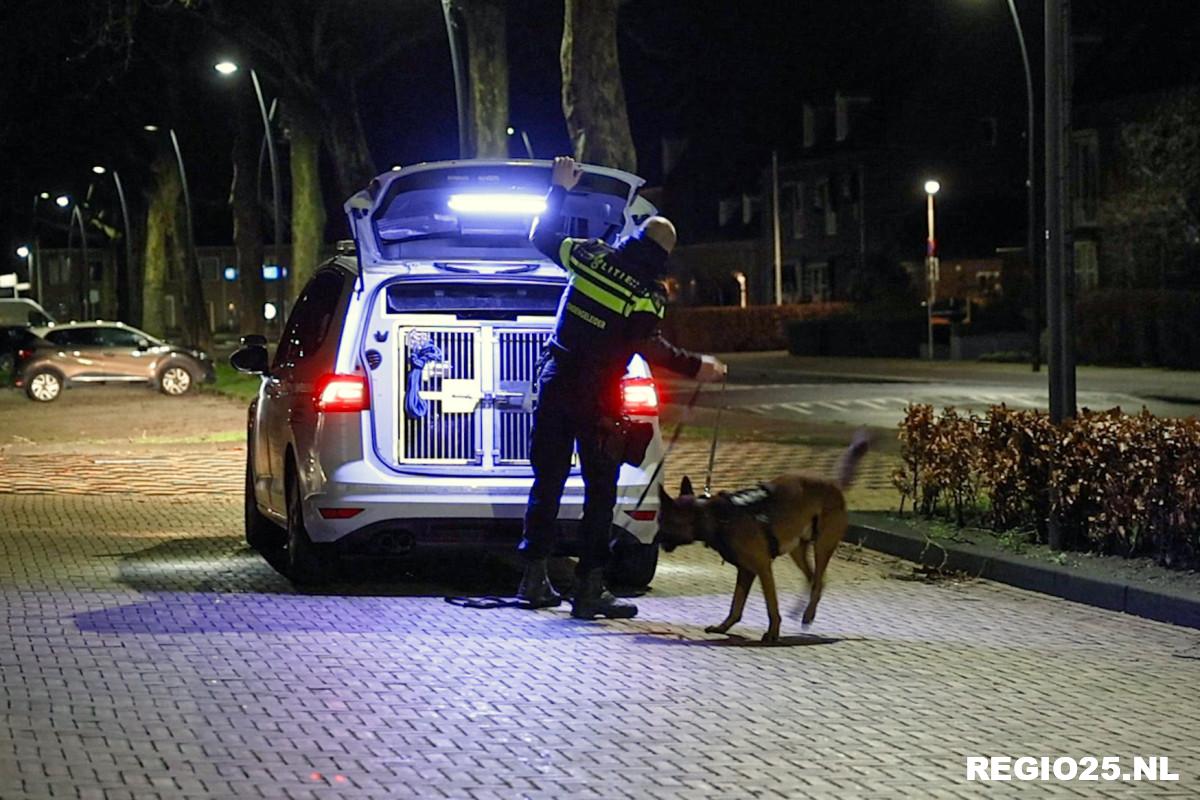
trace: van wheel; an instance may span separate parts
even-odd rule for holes
[[[652,581],[655,575],[658,561],[659,547],[657,543],[643,544],[633,539],[626,533],[616,539],[607,577],[610,584],[627,588],[646,588]]]
[[[287,514],[286,556],[285,563],[287,577],[296,585],[318,585],[328,582],[332,575],[335,559],[328,546],[315,544],[309,536],[303,521],[302,500],[298,478],[294,469],[289,471],[286,484]]]
[[[285,532],[270,519],[259,511],[255,498],[252,468],[252,453],[248,449],[244,498],[244,521],[246,542],[252,548],[261,552],[276,550],[286,545],[287,539]]]
[[[63,382],[61,374],[54,370],[44,369],[35,372],[27,378],[25,388],[27,396],[31,399],[38,402],[50,402],[56,400],[61,394],[63,387]]]

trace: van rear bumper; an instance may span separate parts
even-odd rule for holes
[[[303,503],[306,528],[314,542],[328,543],[346,540],[347,547],[386,531],[411,535],[417,544],[512,544],[519,538],[527,504],[530,481],[504,481],[504,486],[488,486],[486,481],[456,487],[408,486],[403,487],[326,483],[322,491],[308,495]],[[612,523],[643,544],[651,544],[657,532],[657,519],[636,519],[630,514],[636,507],[646,485],[620,485]],[[559,519],[564,539],[569,541],[581,517],[584,499],[582,481],[574,475],[569,481],[562,498]],[[641,518],[656,513],[658,508],[658,492],[648,491],[639,510]],[[336,510],[361,509],[345,519],[327,518],[339,514]]]

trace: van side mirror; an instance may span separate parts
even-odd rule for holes
[[[234,352],[230,357],[230,364],[238,371],[243,373],[263,375],[267,374],[269,367],[268,355],[264,340],[264,344],[254,344],[242,347]],[[264,339],[260,335],[258,339]]]

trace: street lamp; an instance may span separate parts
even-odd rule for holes
[[[190,261],[195,264],[196,256],[192,207],[185,165],[176,133],[173,127],[169,127],[168,134],[175,157],[180,178],[185,210],[186,243]],[[153,134],[160,130],[159,126],[152,124],[145,124],[142,129]]]
[[[20,258],[24,259],[28,259],[31,253],[30,248],[26,245],[21,245],[16,248],[16,255]]]
[[[924,187],[927,197],[927,243],[926,266],[927,296],[926,302],[927,314],[927,336],[928,356],[929,360],[934,360],[933,321],[932,309],[936,296],[936,287],[938,280],[938,259],[936,254],[935,217],[934,197],[941,188],[939,181],[930,179],[924,182]]]
[[[1040,278],[1036,249],[1035,154],[1034,136],[1035,116],[1035,104],[1031,66],[1022,25],[1014,0],[1006,0],[1017,38],[1024,74],[1027,111],[1026,141],[1027,153],[1026,200],[1027,210],[1026,256],[1033,288],[1033,300],[1030,310],[1031,318],[1030,325],[1031,367],[1034,372],[1040,371],[1040,317]]]
[[[281,190],[277,155],[271,129],[271,115],[267,109],[258,75],[252,67],[249,71],[263,125],[272,180],[274,219],[274,245],[276,261],[282,261],[282,241]],[[214,65],[214,69],[220,74],[227,77],[236,73],[240,68],[233,61],[223,60]],[[284,283],[281,279],[277,288],[279,307],[284,309]]]
[[[60,195],[55,198],[55,204],[60,208],[66,209],[70,205],[71,201],[70,197],[67,195]]]
[[[130,224],[128,208],[125,194],[118,170],[114,169],[112,175],[119,201],[124,228],[126,267],[126,275],[132,275],[133,266],[132,231]],[[92,167],[94,174],[101,175],[107,172],[106,168],[100,164]]]
[[[507,135],[511,137],[519,133],[525,148],[527,156],[530,160],[534,159],[534,154],[530,138],[525,130],[521,129],[517,129],[510,125],[507,128]]]

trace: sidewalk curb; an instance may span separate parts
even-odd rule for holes
[[[851,526],[845,537],[846,542],[928,566],[938,566],[1025,589],[1088,605],[1200,630],[1200,600],[1149,587],[1083,576],[1064,568],[1014,554],[1005,554],[971,544],[930,540],[915,532],[886,528],[866,514],[850,514]]]

